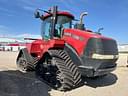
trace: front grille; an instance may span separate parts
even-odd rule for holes
[[[86,56],[90,56],[90,54],[94,53],[106,55],[118,55],[118,51],[116,41],[114,40],[106,39],[96,38],[93,38],[89,39],[86,47],[84,51],[84,55]]]
[[[114,54],[118,54],[118,52],[117,45],[115,40],[111,40],[101,39],[102,47],[101,49],[104,50],[104,54],[112,54],[110,53]]]

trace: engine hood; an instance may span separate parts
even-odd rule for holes
[[[77,29],[66,29],[65,28],[64,33],[68,33],[75,34],[75,35],[80,36],[86,38],[102,38],[112,40],[112,38],[106,37],[93,32],[94,31],[89,30],[85,30],[85,31]]]

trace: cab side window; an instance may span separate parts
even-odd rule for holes
[[[40,33],[42,33],[42,37],[45,39],[50,39],[50,35],[51,27],[51,18],[50,17],[48,18],[44,21],[43,20],[42,26],[41,30],[42,28],[42,32]]]

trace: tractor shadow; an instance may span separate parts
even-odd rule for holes
[[[14,70],[10,70],[8,71],[0,71],[0,96],[49,96],[48,93],[49,90],[51,90],[49,86],[43,82],[42,82],[37,79],[36,80],[35,74],[34,72],[24,73],[22,73],[16,70],[12,71]]]
[[[22,73],[17,70],[10,70],[6,71],[0,71],[0,96],[49,96],[48,92],[52,89],[54,88],[50,87],[49,86],[49,85],[44,82],[41,81],[36,77],[34,72]],[[76,89],[82,86],[89,86],[94,88],[101,87],[109,86],[116,83],[117,79],[118,79],[116,75],[111,73],[109,74],[108,75],[104,77],[95,78],[91,79],[93,78],[89,78],[83,77],[82,79],[84,83],[82,83],[78,86],[75,88],[73,89]]]
[[[83,77],[82,79],[84,83],[82,84],[88,86],[95,88],[100,87],[102,87],[109,86],[115,84],[118,79],[118,78],[115,74],[111,73],[107,75],[102,77],[91,78]]]

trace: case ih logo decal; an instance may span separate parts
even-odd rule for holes
[[[86,40],[82,37],[71,33],[65,32],[64,35],[67,36],[71,37],[77,40],[83,41]]]

